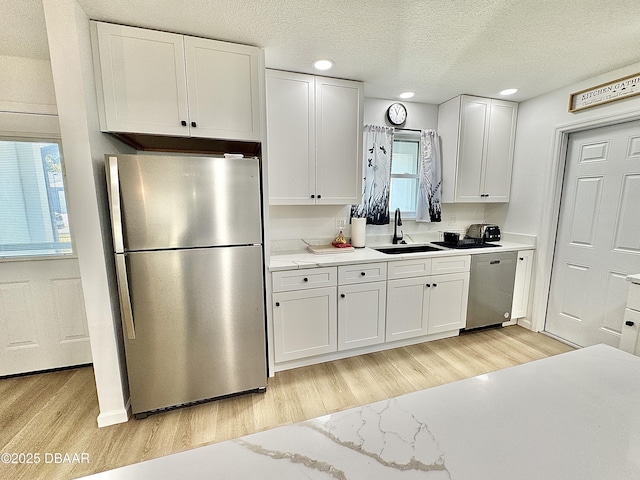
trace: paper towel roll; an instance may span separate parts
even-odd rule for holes
[[[366,218],[352,218],[351,223],[351,245],[357,248],[361,248],[365,246],[366,226]]]

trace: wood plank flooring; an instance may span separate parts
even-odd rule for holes
[[[0,463],[0,479],[65,479],[74,478],[166,455],[350,408],[566,352],[573,348],[542,334],[534,333],[517,326],[499,329],[482,331],[442,340],[281,372],[271,379],[266,393],[246,395],[152,415],[145,419],[99,429],[96,424],[98,410],[93,371],[90,367],[44,374],[0,380],[0,454],[25,453],[40,454],[40,464],[20,465]],[[89,462],[71,464],[51,462],[54,454],[88,454]]]

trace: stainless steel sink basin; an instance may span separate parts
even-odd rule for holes
[[[398,245],[382,247],[374,248],[379,252],[387,254],[402,254],[422,252],[427,252],[440,251],[445,249],[431,245],[420,244],[422,245]]]

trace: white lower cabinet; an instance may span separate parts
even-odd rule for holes
[[[338,286],[338,350],[344,350],[383,343],[385,338],[386,281]]]
[[[416,277],[407,279],[389,280],[387,286],[386,338],[386,342],[427,335],[427,325],[429,294],[429,277]]]
[[[512,309],[511,318],[513,320],[520,318],[526,317],[527,313],[530,293],[533,262],[533,250],[518,251],[518,258],[516,268]]]
[[[429,306],[427,335],[465,328],[466,318],[468,300],[469,282],[469,272],[431,276],[431,286],[429,290]]]
[[[274,293],[272,297],[273,301],[273,309],[275,362],[283,362],[337,351],[337,327],[336,286]]]
[[[272,304],[274,336],[274,357],[277,370],[296,367],[347,356],[350,349],[359,354],[389,347],[384,344],[402,339],[400,345],[423,340],[429,335],[454,335],[465,326],[469,280],[470,255],[459,255],[449,257],[425,258],[324,267],[272,272]]]
[[[469,285],[469,272],[429,276],[395,280],[388,280],[386,324],[386,341],[398,340],[460,329],[465,327]]]

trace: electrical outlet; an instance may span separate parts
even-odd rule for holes
[[[346,228],[347,224],[347,219],[343,217],[341,217],[335,219],[335,228],[339,230],[342,230]]]
[[[450,215],[449,218],[449,225],[456,225],[457,221],[456,216],[454,215]]]

